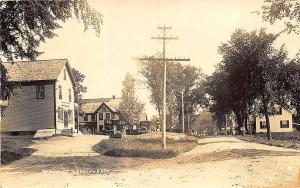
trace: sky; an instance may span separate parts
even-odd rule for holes
[[[259,9],[264,4],[263,0],[142,0],[88,0],[89,4],[103,15],[103,23],[100,36],[98,38],[92,29],[85,31],[83,25],[79,20],[73,19],[69,20],[65,23],[61,24],[62,28],[55,31],[58,36],[48,40],[40,46],[39,50],[45,53],[38,59],[50,59],[67,58],[71,66],[77,69],[81,72],[86,75],[85,85],[87,86],[88,92],[84,94],[84,98],[89,98],[112,97],[112,95],[121,96],[122,82],[127,72],[133,74],[136,78],[141,79],[138,64],[136,58],[146,55],[153,55],[162,50],[162,43],[156,40],[150,40],[151,36],[157,36],[159,31],[155,28],[160,25],[167,25],[173,26],[168,35],[179,37],[179,40],[174,40],[167,43],[166,52],[166,57],[187,57],[192,60],[188,63],[194,66],[201,68],[205,74],[211,74],[214,70],[216,64],[222,59],[218,53],[218,46],[228,41],[232,33],[238,28],[250,31],[259,29],[263,27],[267,28],[267,32],[278,33],[283,29],[283,24],[279,22],[273,25],[262,21],[261,17],[253,12]],[[294,56],[300,48],[300,35],[290,34],[284,34],[278,38],[274,47],[279,47],[284,44],[289,53],[290,58]],[[137,94],[140,100],[146,104],[145,108],[149,118],[157,113],[153,105],[150,104],[149,99],[150,94],[145,85],[138,84],[137,89]]]

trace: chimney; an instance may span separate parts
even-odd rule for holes
[[[112,98],[115,99],[115,95],[113,95]]]

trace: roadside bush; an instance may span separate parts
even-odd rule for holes
[[[289,148],[300,149],[300,132],[290,132],[288,133],[272,133],[272,140],[268,140],[267,137],[266,133],[261,133],[252,135],[252,137],[248,136],[235,136],[238,138],[245,141],[254,142],[262,144],[273,145],[271,146],[284,147]]]
[[[291,132],[287,133],[272,133],[272,138],[276,140],[285,140],[296,141],[300,142],[300,132]]]

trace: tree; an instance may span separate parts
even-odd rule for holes
[[[206,96],[206,100],[207,100],[205,104],[206,108],[212,113],[212,115],[216,120],[217,125],[220,130],[222,126],[222,125],[225,115],[231,113],[229,112],[234,111],[234,108],[232,100],[235,100],[231,96],[227,75],[227,72],[218,67],[215,71],[211,76],[207,76],[204,85],[204,91],[207,95]],[[242,123],[241,119],[237,119],[238,121],[239,128],[241,127]]]
[[[280,103],[280,99],[282,95],[285,95],[285,93],[280,92],[279,76],[283,73],[279,70],[283,70],[280,68],[283,67],[285,62],[287,58],[287,53],[283,47],[278,50],[272,47],[273,42],[276,40],[277,36],[272,34],[266,34],[263,30],[259,34],[260,41],[263,41],[264,47],[260,53],[257,64],[256,63],[255,70],[253,75],[252,84],[253,94],[257,96],[255,105],[260,109],[259,113],[264,115],[266,120],[267,129],[267,133],[268,139],[272,139],[271,134],[269,119],[269,115],[273,115],[271,110],[274,105]]]
[[[195,135],[195,133],[198,135],[214,135],[216,132],[217,131],[216,122],[213,120],[211,112],[203,111],[196,115],[195,116],[191,122],[191,127]]]
[[[300,2],[297,0],[265,0],[265,5],[261,7],[262,11],[262,16],[263,20],[271,23],[272,24],[276,22],[274,21],[281,20],[285,20],[285,27],[286,25],[285,31],[299,33],[300,15]]]
[[[163,99],[163,75],[164,65],[162,61],[154,60],[150,60],[152,61],[143,61],[139,63],[140,67],[140,72],[144,77],[145,78],[144,82],[147,86],[151,93],[150,98],[150,102],[155,105],[156,109],[158,112],[160,119],[160,123],[162,123],[162,119]],[[167,94],[168,96],[168,91]]]
[[[203,82],[203,75],[201,72],[201,70],[193,66],[187,65],[184,66],[179,63],[168,62],[167,77],[167,90],[166,94],[167,98],[167,123],[170,125],[167,127],[174,127],[174,124],[181,126],[182,117],[181,102],[181,95],[182,89],[184,92],[184,108],[185,114],[190,114],[194,113],[197,108],[202,100],[199,98],[203,97],[200,91],[203,91],[199,88]],[[163,94],[162,90],[163,86],[163,67],[164,65],[162,61],[154,60],[149,60],[140,62],[140,73],[145,77],[145,83],[149,89],[151,93],[150,100],[151,98],[151,103],[155,105],[160,117],[161,122],[162,120],[162,106]]]
[[[54,30],[61,27],[60,23],[66,21],[74,16],[78,19],[82,20],[86,31],[91,26],[96,31],[96,35],[100,35],[100,29],[102,22],[102,17],[100,13],[90,7],[86,0],[47,1],[39,1],[36,0],[32,1],[4,1],[0,2],[0,23],[1,29],[0,42],[1,40],[0,47],[1,52],[0,54],[1,84],[2,90],[5,89],[5,91],[1,93],[1,99],[4,99],[10,96],[14,87],[11,83],[7,83],[8,80],[5,69],[2,64],[2,61],[12,62],[17,59],[26,59],[35,60],[41,53],[37,49],[41,42],[45,42],[46,39],[50,39],[57,35],[54,32]]]
[[[84,79],[85,79],[85,75],[80,72],[74,68],[72,68],[72,73],[74,77],[75,83],[74,96],[74,100],[75,98],[74,102],[80,104],[82,97],[83,93],[86,93],[87,91],[87,87],[83,85]]]
[[[219,48],[219,52],[222,56],[222,59],[217,68],[217,71],[210,77],[208,77],[207,89],[213,101],[213,105],[211,109],[219,116],[230,113],[231,111],[235,113],[238,124],[238,128],[246,127],[249,108],[255,99],[255,95],[252,94],[251,83],[255,66],[254,66],[257,61],[256,57],[261,49],[258,49],[259,45],[258,40],[256,42],[256,32],[248,33],[242,30],[237,30],[232,35],[230,40],[226,43],[223,43]]]
[[[81,107],[80,103],[81,105],[82,94],[86,92],[87,92],[87,87],[83,85],[83,84],[85,77],[86,76],[79,71],[74,68],[72,68],[72,73],[74,77],[75,82],[74,95],[74,102],[78,104],[77,108],[75,108],[75,127],[77,130],[78,128],[77,126],[79,125],[78,120],[79,117],[77,116],[81,113],[82,113]]]
[[[273,24],[277,21],[284,21],[285,25],[285,29],[282,31],[286,31],[289,33],[293,32],[299,35],[300,31],[300,2],[297,0],[265,0],[265,4],[262,8],[262,16],[263,20],[269,22]],[[297,113],[294,120],[298,123],[300,122],[300,90],[298,89],[300,85],[299,64],[299,55],[292,59],[290,63],[283,67],[283,71],[282,78],[280,81],[282,86],[284,90],[289,90],[289,94],[286,95],[280,100],[289,101],[290,107],[295,108]]]
[[[144,103],[140,102],[137,97],[136,94],[135,85],[136,87],[135,79],[131,74],[127,73],[123,82],[122,96],[121,98],[122,100],[119,106],[119,110],[121,114],[121,119],[125,120],[127,123],[132,124],[136,123],[139,119],[141,114],[144,110]]]
[[[239,127],[241,127],[244,121],[244,126],[247,125],[247,117],[252,109],[252,114],[264,115],[266,120],[268,137],[271,140],[271,134],[269,121],[269,117],[272,113],[270,110],[273,105],[280,102],[281,97],[286,94],[286,91],[282,89],[278,81],[281,75],[280,68],[283,67],[286,59],[286,52],[283,47],[278,50],[272,46],[278,35],[269,34],[265,32],[265,28],[258,31],[247,32],[242,30],[238,30],[232,34],[231,38],[228,42],[221,45],[219,51],[222,56],[222,60],[218,66],[217,72],[215,73],[209,78],[207,83],[208,93],[213,101],[212,109],[216,112],[221,112],[226,113],[233,111],[237,119]]]
[[[198,107],[202,106],[203,92],[202,85],[204,80],[204,76],[200,69],[196,67],[189,65],[182,65],[178,63],[174,63],[171,67],[170,74],[170,86],[175,96],[177,101],[176,106],[177,115],[179,120],[179,124],[182,125],[182,105],[184,106],[184,110],[185,118],[190,114],[194,114]],[[183,90],[184,104],[182,104],[182,92]]]
[[[296,57],[289,61],[289,63],[288,63],[283,66],[282,66],[280,71],[281,73],[279,78],[279,82],[278,86],[279,86],[278,90],[282,92],[280,100],[281,103],[286,104],[286,106],[292,109],[293,108],[296,110],[294,116],[294,120],[296,123],[300,123],[300,58],[298,54]]]

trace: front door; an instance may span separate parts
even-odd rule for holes
[[[68,111],[64,111],[64,128],[68,128]]]

